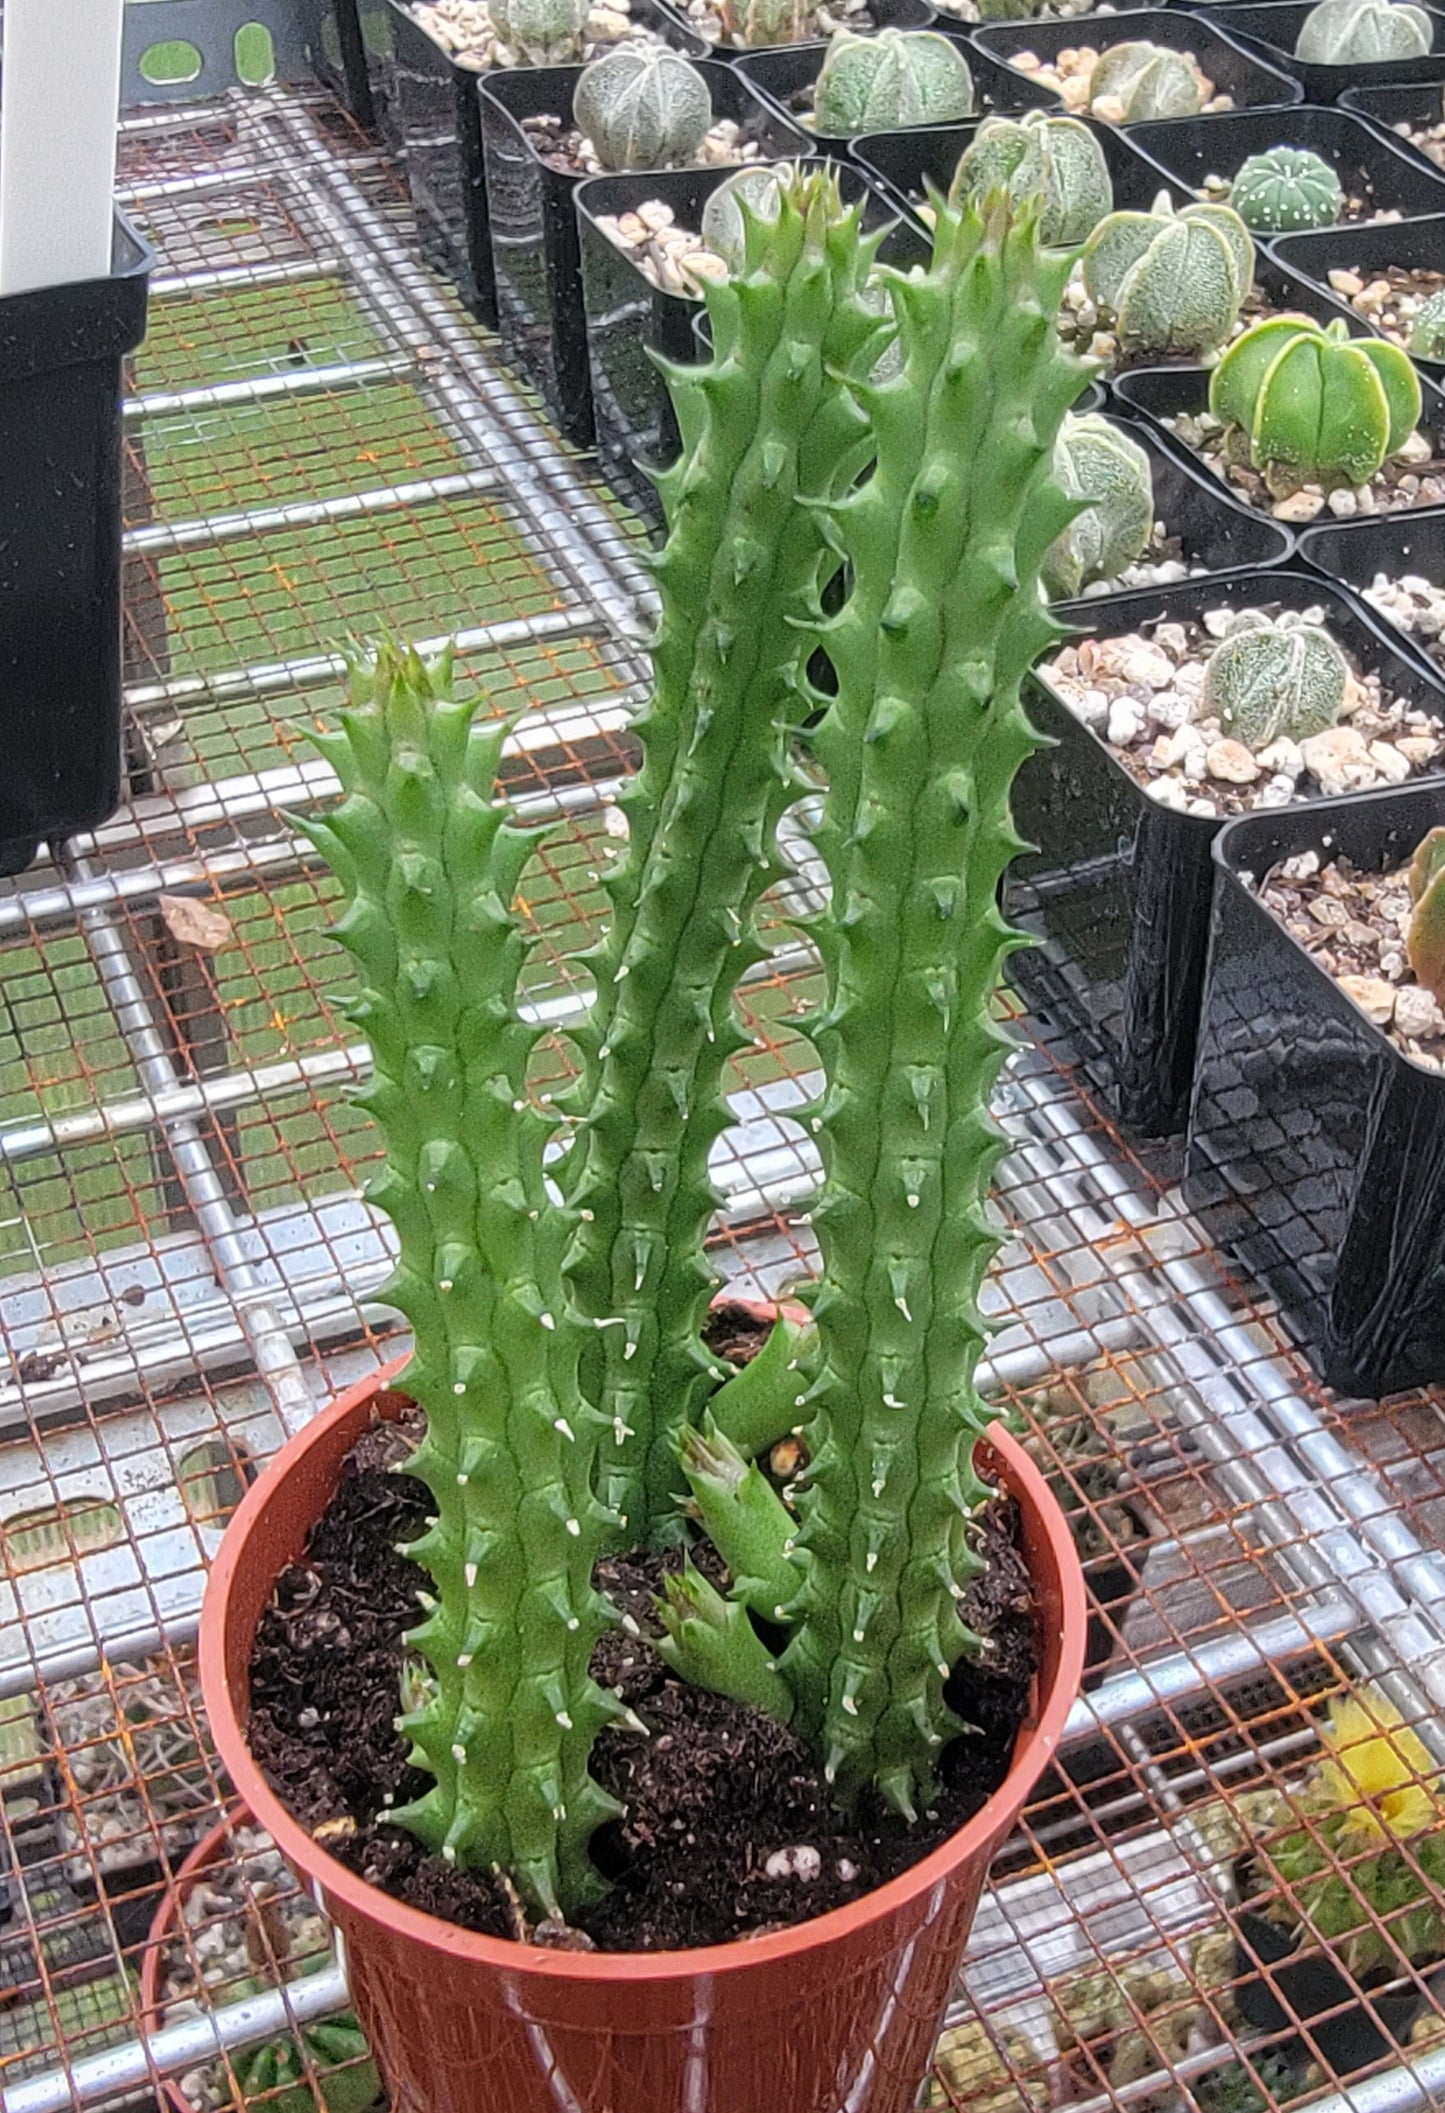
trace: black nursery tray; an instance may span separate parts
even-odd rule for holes
[[[1293,56],[1297,35],[1313,8],[1314,0],[1248,0],[1246,4],[1226,4],[1210,14],[1230,34],[1246,41],[1273,65],[1301,83],[1308,101],[1328,105],[1365,78],[1372,86],[1445,78],[1445,15],[1417,0],[1431,19],[1433,33],[1432,52],[1414,58],[1370,64],[1325,65],[1303,61]]]
[[[1440,212],[1408,221],[1351,228],[1340,227],[1280,238],[1273,247],[1282,262],[1325,292],[1333,293],[1328,276],[1331,269],[1358,268],[1367,281],[1391,266],[1445,273],[1445,187],[1441,187]],[[1445,378],[1445,361],[1411,353],[1423,371],[1438,383]]]
[[[1061,51],[1084,44],[1102,51],[1122,42],[1146,40],[1160,46],[1192,53],[1205,74],[1215,83],[1216,91],[1229,94],[1237,107],[1275,107],[1295,104],[1304,99],[1300,84],[1259,53],[1245,47],[1216,25],[1215,16],[1224,10],[1211,10],[1210,19],[1171,8],[1129,10],[1062,21],[1025,20],[989,23],[971,31],[974,48],[1004,65],[1017,53],[1031,50],[1047,63]]]
[[[1226,819],[1175,812],[1154,800],[1102,739],[1089,730],[1037,676],[1028,684],[1029,715],[1052,743],[1025,763],[1016,785],[1013,810],[1021,836],[1038,848],[1016,859],[1006,882],[1006,908],[1013,921],[1041,943],[1012,957],[1009,973],[1027,1002],[1066,1030],[1093,1084],[1124,1126],[1145,1136],[1169,1136],[1183,1128],[1194,1071],[1212,892],[1211,847]],[[1354,662],[1445,719],[1445,690],[1399,647],[1395,633],[1345,590],[1295,571],[1264,571],[1188,581],[1069,605],[1064,615],[1086,636],[1117,637],[1147,621],[1193,619],[1223,605],[1303,608],[1324,603],[1329,629]]]
[[[1347,111],[1304,104],[1285,114],[1251,110],[1199,118],[1151,122],[1130,129],[1130,142],[1194,197],[1202,195],[1206,177],[1216,176],[1232,180],[1247,158],[1282,145],[1313,151],[1334,168],[1348,196],[1361,195],[1375,212],[1395,211],[1410,216],[1445,211],[1445,173],[1430,166],[1414,150],[1384,138],[1363,119]]]
[[[926,185],[947,193],[961,156],[976,134],[979,118],[953,124],[860,135],[850,143],[854,157],[908,212],[915,214],[926,198]],[[1111,176],[1115,207],[1147,209],[1168,179],[1137,147],[1134,136],[1090,118],[1084,120],[1099,141]]]
[[[707,354],[695,327],[704,310],[701,298],[659,289],[598,225],[600,216],[621,215],[654,198],[671,207],[678,223],[697,229],[706,199],[730,173],[724,168],[594,177],[580,185],[576,199],[597,450],[607,475],[621,495],[655,523],[662,515],[655,488],[639,465],[662,467],[674,459],[680,442],[668,392],[652,355],[687,364]],[[845,200],[863,199],[865,225],[889,227],[880,253],[884,261],[904,268],[927,260],[927,243],[861,171],[845,166],[838,171]],[[804,165],[825,166],[814,157]]]
[[[1329,1385],[1369,1398],[1445,1376],[1445,1074],[1430,1072],[1399,1050],[1266,908],[1252,886],[1283,860],[1308,851],[1374,871],[1399,868],[1431,827],[1445,823],[1445,779],[1239,818],[1220,836],[1216,849],[1218,880],[1184,1194],[1208,1232],[1270,1290],[1301,1347]]]
[[[594,430],[576,192],[586,177],[555,169],[541,158],[523,124],[530,116],[551,115],[571,124],[573,96],[581,67],[515,70],[485,78],[479,95],[502,355],[539,389],[564,436],[582,447],[592,444]],[[748,83],[740,69],[707,59],[698,63],[712,95],[715,118],[737,120],[769,159],[797,152],[799,135]],[[726,169],[697,174],[728,174]]]
[[[828,45],[815,42],[737,55],[737,67],[790,123],[802,125],[818,154],[849,155],[857,138],[821,134],[812,129],[805,113],[811,110],[812,93],[828,49]],[[1010,113],[1038,107],[1059,108],[1059,99],[1012,68],[975,50],[963,31],[940,25],[940,31],[965,54],[973,77],[976,111],[979,117],[995,110]],[[895,137],[908,137],[907,131],[900,131]]]

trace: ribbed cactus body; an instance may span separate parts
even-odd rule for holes
[[[584,33],[589,11],[589,0],[489,0],[488,10],[496,35],[511,51],[528,63],[541,66],[578,62],[582,59]]]
[[[1112,317],[1118,338],[1126,350],[1197,358],[1219,347],[1235,322],[1253,277],[1254,249],[1248,230],[1228,206],[1194,204],[1175,214],[1167,193],[1160,193],[1151,212],[1119,211],[1101,221],[1090,236],[1083,256],[1083,276],[1089,296]]]
[[[1089,94],[1090,108],[1106,103],[1108,117],[1122,124],[1195,115],[1204,102],[1203,83],[1197,67],[1186,54],[1139,40],[1114,45],[1103,52],[1090,77]]]
[[[1038,109],[1020,119],[992,116],[985,118],[960,161],[953,188],[955,199],[968,195],[980,197],[991,187],[1002,187],[1016,203],[1031,197],[1040,200],[1040,239],[1047,245],[1071,246],[1084,241],[1113,207],[1112,179],[1101,146],[1087,126],[1077,120]]]
[[[1429,297],[1419,310],[1412,325],[1409,343],[1410,351],[1417,357],[1434,361],[1445,361],[1445,288]]]
[[[590,63],[578,78],[573,101],[573,117],[606,169],[615,171],[661,169],[693,161],[714,120],[707,80],[690,61],[663,47],[620,46]]]
[[[775,222],[781,209],[781,189],[792,177],[792,164],[745,166],[723,180],[704,202],[700,223],[700,236],[705,245],[735,270],[745,256],[747,224],[744,209],[760,220]]]
[[[826,1773],[846,1802],[871,1780],[904,1812],[928,1792],[939,1747],[957,1726],[942,1697],[945,1678],[970,1641],[958,1617],[956,1588],[976,1567],[968,1521],[984,1493],[971,1457],[988,1415],[973,1386],[984,1330],[978,1291],[999,1239],[984,1206],[1001,1143],[989,1115],[990,1092],[1008,1044],[991,1013],[1001,963],[1016,941],[997,911],[998,882],[1018,848],[1008,801],[1015,772],[1037,743],[1018,696],[1025,670],[1057,632],[1039,596],[1040,563],[1073,512],[1051,472],[1059,424],[1086,371],[1061,349],[1054,324],[1069,268],[1040,251],[1035,214],[993,194],[982,209],[940,207],[931,268],[892,282],[901,354],[899,374],[864,394],[876,434],[876,471],[829,516],[854,584],[844,608],[820,630],[839,685],[814,740],[829,786],[818,846],[831,876],[831,906],[810,926],[827,970],[827,1007],[810,1027],[829,1085],[815,1121],[826,1176],[814,1217],[823,1265],[814,1310],[822,1365],[808,1402],[810,1462],[799,1497],[800,1622],[779,1666],[796,1702],[793,1724],[823,1752]]]
[[[699,1335],[715,1280],[702,1248],[717,1198],[707,1173],[708,1152],[729,1121],[721,1090],[725,1065],[746,1040],[734,1021],[733,988],[764,951],[752,915],[760,895],[780,874],[775,825],[796,791],[788,737],[809,706],[799,684],[808,644],[799,628],[829,570],[818,517],[797,496],[835,494],[866,461],[866,427],[840,377],[870,367],[882,327],[860,298],[876,245],[859,239],[855,215],[843,215],[832,178],[816,174],[782,201],[776,222],[754,222],[743,270],[707,292],[715,349],[710,363],[672,370],[669,379],[683,443],[681,460],[659,480],[670,532],[655,571],[662,606],[650,707],[638,726],[643,765],[626,798],[629,845],[609,879],[611,926],[591,961],[598,998],[578,1041],[585,1065],[578,1104],[587,1112],[567,1182],[582,1216],[570,1262],[575,1301],[596,1330],[586,1370],[588,1392],[611,1426],[602,1484],[635,1540],[645,1540],[676,1511],[678,1433],[697,1420],[714,1370]]]
[[[361,991],[352,1011],[373,1048],[374,1076],[362,1099],[381,1129],[387,1159],[369,1194],[394,1222],[401,1252],[386,1298],[411,1321],[417,1345],[403,1384],[426,1413],[426,1438],[407,1466],[431,1491],[436,1520],[410,1552],[430,1571],[436,1601],[409,1641],[428,1667],[404,1725],[434,1785],[417,1804],[392,1816],[459,1864],[500,1865],[547,1912],[576,1905],[596,1883],[587,1840],[613,1806],[587,1774],[592,1740],[617,1709],[588,1679],[590,1653],[607,1620],[590,1580],[614,1526],[592,1496],[600,1429],[577,1384],[584,1331],[558,1294],[570,1218],[547,1199],[542,1152],[555,1124],[529,1105],[525,1076],[537,1031],[519,1021],[514,1000],[526,945],[511,904],[532,841],[492,801],[504,726],[475,724],[475,707],[452,698],[448,676],[390,648],[358,675],[339,731],[316,739],[340,778],[345,798],[326,820],[301,824],[338,872],[349,901],[336,933],[358,964]]]
[[[723,0],[722,16],[725,34],[732,43],[748,48],[760,48],[807,41],[812,30],[812,16],[809,0]]]
[[[1344,203],[1343,187],[1334,169],[1313,151],[1280,146],[1251,157],[1241,166],[1230,188],[1229,202],[1247,227],[1257,234],[1319,229],[1336,223]]]
[[[1047,554],[1043,569],[1044,586],[1052,599],[1073,598],[1087,585],[1113,579],[1144,552],[1153,529],[1154,505],[1150,460],[1143,448],[1117,425],[1096,413],[1066,419],[1055,451],[1055,474],[1063,492],[1085,506]]]
[[[888,29],[868,37],[841,28],[833,37],[817,81],[813,120],[815,129],[824,136],[850,137],[868,132],[950,122],[970,116],[974,108],[971,71],[958,47],[937,32]]]
[[[1410,869],[1410,887],[1413,909],[1407,940],[1408,961],[1418,982],[1445,1006],[1445,827],[1431,830],[1417,850]]]
[[[1335,65],[1375,64],[1417,58],[1429,53],[1432,46],[1432,21],[1426,11],[1398,0],[1320,0],[1301,26],[1294,55],[1309,63]]]
[[[1335,724],[1343,712],[1350,680],[1349,665],[1340,647],[1326,631],[1314,625],[1263,622],[1225,637],[1213,651],[1206,666],[1203,706],[1205,714],[1218,717],[1223,732],[1256,752],[1283,736],[1298,742]]]
[[[1412,433],[1422,411],[1421,383],[1404,349],[1383,339],[1349,337],[1343,318],[1324,328],[1310,318],[1286,314],[1257,323],[1230,346],[1211,377],[1209,406],[1226,428],[1237,428],[1248,440],[1251,460],[1276,492],[1313,482],[1327,489],[1365,484]]]

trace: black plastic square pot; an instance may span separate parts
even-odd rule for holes
[[[1445,78],[1445,16],[1419,0],[1414,0],[1431,19],[1433,36],[1431,53],[1408,59],[1368,64],[1325,65],[1303,61],[1294,56],[1295,42],[1316,0],[1258,0],[1258,4],[1227,4],[1210,11],[1229,35],[1244,39],[1273,65],[1301,83],[1308,101],[1320,104],[1333,104],[1341,94],[1365,80],[1374,85]]]
[[[791,123],[804,124],[816,153],[847,156],[853,143],[846,137],[820,134],[809,126],[797,107],[801,97],[808,105],[829,46],[817,43],[774,48],[737,56],[736,65]],[[1015,112],[1034,107],[1058,108],[1060,99],[1006,65],[978,53],[962,30],[939,28],[964,54],[973,76],[976,112],[981,116],[992,110]]]
[[[1028,759],[1015,783],[1014,814],[1019,833],[1037,848],[1016,859],[1004,887],[1010,919],[1042,943],[1012,957],[1010,976],[1029,1004],[1066,1030],[1091,1081],[1123,1124],[1145,1136],[1168,1136],[1183,1128],[1194,1070],[1213,884],[1211,847],[1225,819],[1177,813],[1154,801],[1108,747],[1036,676],[1026,688],[1030,717],[1053,744]],[[1196,619],[1220,605],[1303,608],[1324,603],[1329,628],[1357,665],[1377,670],[1387,685],[1445,718],[1445,693],[1352,595],[1299,572],[1264,571],[1190,581],[1071,605],[1061,613],[1085,635],[1108,638],[1134,631],[1143,620]]]
[[[1218,91],[1229,94],[1237,107],[1278,106],[1298,103],[1304,98],[1299,83],[1261,55],[1242,46],[1215,24],[1225,10],[1211,7],[1208,18],[1170,8],[1150,8],[1058,21],[1029,20],[988,23],[971,31],[973,46],[987,57],[1005,64],[1017,52],[1032,51],[1046,62],[1083,42],[1102,51],[1122,42],[1146,40],[1171,49],[1191,52]]]
[[[652,354],[689,364],[707,353],[694,328],[704,308],[701,299],[659,289],[597,224],[599,216],[625,213],[654,198],[671,207],[679,223],[697,228],[706,198],[731,172],[710,168],[652,174],[591,177],[578,188],[577,204],[596,443],[604,469],[621,496],[656,523],[662,511],[652,482],[636,465],[666,466],[677,454],[679,438],[667,390]],[[859,171],[845,166],[839,172],[844,199],[863,198],[865,226],[891,225],[881,251],[884,260],[904,268],[927,261],[928,246],[923,237]],[[740,93],[751,93],[740,73],[733,73]],[[774,151],[788,153],[791,143],[784,138]],[[781,128],[782,122],[769,109],[768,122]]]
[[[576,193],[586,178],[552,168],[538,153],[524,126],[527,118],[550,114],[570,126],[573,96],[581,67],[508,71],[485,79],[480,99],[498,321],[503,357],[539,389],[564,436],[581,447],[593,444],[594,426]],[[718,119],[733,118],[761,141],[785,153],[795,136],[734,69],[716,61],[700,61]]]
[[[23,870],[42,839],[53,843],[104,822],[119,803],[122,784],[121,700],[122,412],[123,357],[144,338],[151,253],[126,224],[118,220],[110,277],[0,298],[0,694],[4,697],[5,767],[0,776],[0,874]]]
[[[904,29],[927,28],[936,24],[944,29],[957,26],[946,19],[939,21],[929,0],[869,0],[870,27],[874,29],[889,27]],[[713,44],[688,16],[682,4],[671,4],[668,9],[680,26],[690,35],[702,36],[710,56],[733,63],[750,55],[748,49],[721,41]],[[801,45],[764,47],[771,50],[806,49],[808,44],[826,44],[825,39],[811,39]]]
[[[1299,537],[1298,549],[1301,560],[1327,578],[1343,583],[1363,595],[1380,572],[1395,580],[1407,574],[1421,575],[1433,582],[1445,580],[1445,508],[1430,508],[1350,522],[1311,527]],[[1445,682],[1445,641],[1432,653],[1423,642],[1394,624],[1383,611],[1374,611],[1377,621],[1391,630],[1405,651],[1412,652],[1437,679]]]
[[[498,322],[478,86],[493,76],[458,61],[400,0],[387,0],[392,21],[395,114],[420,247],[425,260],[453,281],[471,312],[493,328]],[[702,40],[683,31],[668,9],[654,0],[632,0],[631,13],[639,26],[653,29],[689,57],[701,57],[706,49]]]
[[[1211,117],[1147,123],[1130,129],[1130,142],[1190,193],[1198,196],[1208,176],[1232,179],[1247,159],[1282,144],[1315,152],[1336,171],[1347,195],[1363,195],[1377,211],[1395,211],[1409,216],[1445,211],[1445,173],[1429,169],[1413,151],[1401,151],[1360,118],[1345,111],[1306,104],[1291,110],[1287,117],[1260,111],[1225,112]]]
[[[1360,267],[1366,280],[1392,265],[1406,270],[1417,268],[1445,274],[1445,186],[1441,186],[1440,211],[1430,217],[1352,228],[1340,227],[1280,238],[1274,245],[1275,253],[1289,268],[1329,293],[1328,273],[1333,269]],[[1445,380],[1445,361],[1413,355],[1420,369],[1438,384]]]
[[[1400,152],[1438,175],[1441,167],[1399,130],[1425,131],[1442,122],[1442,93],[1439,83],[1419,81],[1382,87],[1351,87],[1340,96],[1340,106],[1357,115],[1388,140]]]
[[[1218,876],[1195,1097],[1191,1114],[1185,1194],[1211,1236],[1270,1290],[1290,1328],[1326,1382],[1350,1394],[1372,1397],[1445,1377],[1445,1080],[1400,1052],[1265,908],[1251,886],[1282,860],[1309,851],[1377,871],[1401,866],[1430,827],[1445,823],[1445,780],[1239,818],[1215,845]]]
[[[947,193],[961,156],[977,132],[980,119],[969,119],[956,124],[860,135],[851,143],[854,157],[905,208],[914,214],[926,195],[926,185]],[[1155,164],[1137,150],[1133,136],[1090,118],[1085,121],[1098,139],[1109,169],[1116,208],[1147,210],[1167,180]]]

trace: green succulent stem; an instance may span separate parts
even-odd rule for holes
[[[775,1322],[761,1351],[727,1380],[710,1398],[706,1408],[714,1426],[746,1459],[756,1458],[796,1429],[808,1389],[816,1372],[816,1334],[810,1323],[799,1323],[783,1313]]]
[[[576,1303],[596,1332],[584,1360],[584,1388],[610,1428],[600,1487],[634,1543],[666,1536],[681,1501],[677,1441],[723,1374],[700,1335],[716,1279],[703,1245],[718,1198],[708,1173],[708,1153],[730,1120],[721,1088],[727,1061],[747,1043],[732,1009],[738,978],[767,952],[753,915],[762,893],[782,875],[776,824],[799,790],[790,739],[803,714],[804,624],[833,565],[816,517],[797,498],[841,491],[867,462],[868,431],[844,378],[867,370],[886,328],[860,299],[874,251],[827,174],[785,188],[776,220],[750,221],[742,270],[707,293],[716,349],[707,363],[668,372],[683,443],[680,462],[659,479],[669,535],[655,567],[663,613],[653,654],[653,700],[637,728],[644,761],[624,800],[630,831],[627,850],[607,879],[612,922],[591,960],[598,996],[577,1041],[584,1063],[577,1105],[587,1112],[570,1154],[569,1195],[580,1217],[567,1264]]]
[[[789,1559],[793,1532],[792,1518],[762,1472],[733,1447],[717,1429],[706,1421],[702,1430],[683,1432],[681,1447],[682,1461],[699,1521],[731,1574],[731,1596],[765,1620],[784,1621],[797,1591],[798,1576]]]
[[[380,1125],[386,1162],[369,1193],[395,1225],[400,1257],[385,1297],[411,1321],[416,1345],[404,1384],[426,1415],[426,1435],[407,1466],[430,1490],[435,1519],[408,1552],[430,1572],[435,1596],[408,1642],[426,1663],[403,1727],[433,1785],[393,1818],[460,1865],[501,1865],[548,1914],[574,1909],[597,1885],[587,1841],[615,1806],[588,1775],[592,1740],[617,1710],[588,1677],[591,1651],[610,1618],[590,1581],[616,1523],[593,1497],[601,1421],[580,1393],[578,1359],[592,1337],[558,1295],[572,1216],[549,1201],[542,1159],[555,1122],[528,1100],[526,1070],[538,1031],[519,1020],[515,998],[527,944],[512,904],[533,841],[493,798],[505,724],[477,725],[474,705],[453,697],[450,666],[384,645],[373,664],[355,667],[339,731],[315,737],[345,794],[326,819],[299,823],[337,872],[348,901],[336,933],[358,964],[360,989],[350,1013],[368,1035],[375,1071],[360,1100]]]
[[[973,1467],[974,1444],[990,1417],[973,1379],[985,1333],[979,1290],[1001,1236],[986,1210],[989,1181],[1002,1147],[988,1103],[1008,1043],[991,1010],[1002,963],[1019,941],[998,912],[998,883],[1021,844],[1010,819],[1010,785],[1037,741],[1020,702],[1020,682],[1040,651],[1061,634],[1040,599],[1040,566],[1076,510],[1052,475],[1059,425],[1089,370],[1062,350],[1053,327],[1072,259],[1040,249],[1036,202],[1016,211],[995,192],[979,206],[940,205],[930,269],[889,279],[901,356],[896,376],[860,392],[876,436],[875,474],[827,513],[854,584],[841,613],[817,627],[839,685],[814,739],[829,785],[818,846],[831,878],[831,904],[811,928],[827,969],[827,1006],[811,1028],[829,1086],[815,1117],[826,1181],[813,1215],[823,1262],[813,1308],[821,1359],[806,1432],[811,1459],[800,1486],[798,1625],[779,1667],[796,1701],[795,1719],[845,1804],[871,1781],[905,1814],[929,1791],[938,1750],[958,1726],[942,1691],[971,1638],[959,1615],[959,1587],[978,1568],[969,1526],[986,1492]]]
[[[665,1662],[691,1683],[747,1703],[787,1724],[793,1714],[793,1697],[742,1604],[723,1595],[691,1564],[668,1578],[658,1605],[665,1632],[656,1645]]]

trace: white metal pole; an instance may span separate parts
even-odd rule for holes
[[[3,22],[3,63],[0,67],[0,296],[108,275],[111,261],[113,198],[124,0],[6,0]]]

